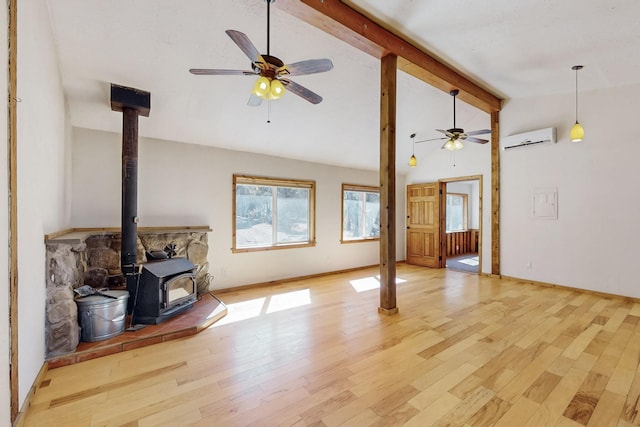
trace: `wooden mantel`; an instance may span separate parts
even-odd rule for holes
[[[84,240],[87,236],[102,233],[121,233],[121,227],[96,227],[94,228],[71,228],[48,234],[44,236],[45,243],[65,243],[72,244],[75,242],[79,243]],[[161,227],[138,227],[138,234],[176,233],[193,232],[208,232],[212,231],[211,226],[165,226]]]

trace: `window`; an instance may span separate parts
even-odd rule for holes
[[[234,175],[233,180],[234,209],[233,216],[233,228],[234,232],[232,252],[240,252],[308,246],[313,246],[315,242],[315,182]]]
[[[342,184],[342,242],[362,241],[366,240],[379,239],[380,231],[380,195],[379,188],[375,187],[362,186]]]
[[[467,217],[468,213],[467,202],[468,196],[467,194],[447,193],[446,198],[446,232],[467,230]]]

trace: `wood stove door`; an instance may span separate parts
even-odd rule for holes
[[[190,273],[185,273],[170,279],[164,285],[165,298],[163,304],[164,308],[179,304],[184,300],[191,298],[196,292],[196,285],[194,273],[188,272]]]

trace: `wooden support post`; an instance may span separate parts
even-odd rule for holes
[[[396,249],[395,236],[396,223],[395,218],[395,162],[396,92],[397,66],[397,56],[390,54],[381,58],[381,95],[380,118],[380,266],[380,305],[378,312],[386,314],[394,314],[398,312],[396,305],[396,260],[395,253]]]
[[[491,233],[492,237],[491,246],[492,261],[491,274],[496,275],[500,275],[500,228],[499,224],[500,216],[500,161],[499,138],[499,111],[494,111],[491,114],[491,177],[492,188],[491,201],[492,206],[491,213]]]

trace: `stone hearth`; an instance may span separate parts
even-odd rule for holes
[[[74,352],[79,342],[79,329],[77,307],[74,298],[74,289],[85,284],[96,288],[125,289],[125,280],[120,268],[120,229],[75,229],[45,237],[46,251],[46,283],[47,292],[46,313],[46,339],[47,359]],[[200,227],[138,228],[137,263],[146,263],[146,252],[163,250],[167,245],[175,244],[176,256],[187,258],[197,267],[196,276],[198,295],[209,292],[210,278],[207,258],[208,250],[208,232],[212,230],[206,226]]]

